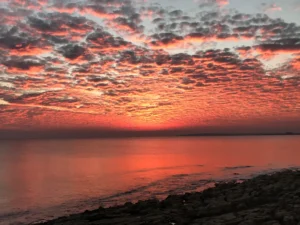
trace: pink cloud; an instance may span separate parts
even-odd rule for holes
[[[217,5],[221,7],[229,4],[229,0],[193,0],[195,4],[196,3],[202,3],[207,4],[209,3]]]
[[[229,4],[229,0],[217,0],[217,4],[220,6],[224,6]]]
[[[263,10],[266,12],[271,12],[282,11],[282,8],[274,3],[270,5],[266,5],[265,9]]]

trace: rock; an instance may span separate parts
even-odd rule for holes
[[[280,223],[278,221],[273,220],[263,223],[263,225],[280,225]]]
[[[237,205],[237,210],[243,210],[247,208],[246,204],[244,203],[239,203],[241,204]]]
[[[145,201],[139,201],[135,204],[132,205],[128,204],[127,203],[127,208],[128,208],[130,213],[134,215],[135,214],[144,214],[148,212],[148,210],[151,210],[157,207],[158,203],[157,201],[149,200]]]
[[[294,217],[291,215],[286,215],[285,217],[284,215],[283,221],[283,225],[296,225],[297,224]]]
[[[248,221],[244,221],[238,224],[239,225],[258,225],[252,220],[246,220]]]
[[[223,220],[228,221],[236,219],[236,216],[232,213],[227,213],[229,214],[225,214],[218,218],[221,218]]]
[[[277,220],[283,220],[284,216],[288,213],[287,212],[282,210],[279,210],[275,212],[274,218]]]
[[[100,220],[105,219],[105,216],[103,214],[93,213],[94,214],[89,214],[85,216],[84,215],[84,219],[91,222]]]
[[[134,204],[130,202],[126,202],[124,205],[124,207],[129,208],[131,208],[133,205]]]

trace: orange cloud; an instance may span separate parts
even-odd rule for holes
[[[42,54],[49,53],[53,51],[53,48],[49,46],[44,46],[43,48],[35,46],[27,45],[29,46],[23,47],[25,48],[11,49],[9,52],[10,55],[19,55],[17,56],[31,55],[33,56]]]
[[[83,15],[90,14],[101,19],[106,19],[111,20],[116,18],[119,16],[116,14],[108,13],[104,12],[100,12],[93,9],[87,8],[84,9],[79,12]]]
[[[300,53],[300,49],[296,48],[292,49],[294,48],[283,49],[277,48],[269,49],[262,46],[258,46],[254,47],[255,51],[259,54],[271,55],[278,54],[291,54]]]
[[[77,10],[77,8],[70,8],[56,7],[52,7],[48,9],[62,13],[66,13],[71,14],[76,12]]]
[[[44,66],[31,66],[30,68],[26,69],[22,69],[14,67],[10,67],[6,69],[6,72],[10,73],[21,74],[19,73],[24,74],[38,74],[44,70]]]
[[[292,67],[295,69],[300,71],[300,57],[298,56],[299,57],[294,57],[296,58],[292,60],[291,63]]]

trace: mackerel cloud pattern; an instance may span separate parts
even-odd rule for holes
[[[158,1],[110,0],[0,0],[0,129],[46,128],[69,127],[110,127],[126,129],[161,129],[182,128],[192,126],[219,126],[257,124],[300,120],[300,5],[298,0],[259,1],[227,0],[162,0]]]

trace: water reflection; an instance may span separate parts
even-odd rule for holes
[[[235,171],[225,171],[224,167],[251,166],[253,167],[240,169],[239,173],[250,171],[257,171],[263,168],[281,168],[300,165],[300,137],[279,137],[224,137],[202,138],[156,138],[144,139],[68,140],[2,142],[0,146],[0,212],[12,212],[16,210],[36,210],[40,207],[45,208],[76,200],[108,196],[144,185],[176,175],[193,174],[202,174],[208,177],[230,175]],[[180,186],[177,179],[163,185],[151,187],[148,192],[154,191],[158,192],[160,188],[168,189],[170,184]]]

